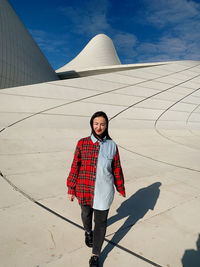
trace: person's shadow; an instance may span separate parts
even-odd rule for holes
[[[182,258],[182,263],[183,267],[199,267],[200,265],[200,234],[199,234],[197,242],[196,241],[197,250],[192,249],[190,250],[186,250]]]
[[[109,218],[107,224],[108,226],[126,217],[128,218],[126,220],[123,224],[114,234],[114,235],[110,241],[103,250],[101,254],[100,263],[103,267],[103,264],[105,260],[108,255],[112,250],[124,237],[130,230],[135,223],[140,219],[144,217],[144,215],[148,212],[149,208],[153,210],[156,203],[158,199],[160,193],[160,189],[158,188],[162,185],[161,184],[160,182],[156,182],[149,186],[141,189],[139,190],[128,199],[122,203],[120,207],[116,210],[117,214]]]

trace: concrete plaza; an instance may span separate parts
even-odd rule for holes
[[[199,252],[200,214],[200,62],[194,61],[165,62],[160,65],[102,74],[85,77],[55,81],[0,90],[0,170],[2,174],[0,181],[0,251],[1,267],[64,267],[87,266],[91,250],[85,246],[79,206],[76,200],[72,203],[67,200],[66,179],[69,172],[76,143],[81,138],[90,134],[89,120],[94,111],[103,110],[108,114],[110,121],[110,134],[119,147],[127,194],[125,199],[116,194],[109,216],[107,232],[101,257],[101,266],[130,267],[162,266],[171,267],[191,267],[198,266]]]

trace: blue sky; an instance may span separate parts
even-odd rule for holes
[[[191,1],[185,0],[69,0],[9,0],[19,16],[34,38],[54,69],[61,67],[75,57],[96,34],[103,33],[107,34],[113,41],[121,62],[125,64],[130,63],[149,62],[187,59],[200,60],[200,0]]]

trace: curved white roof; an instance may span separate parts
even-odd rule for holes
[[[88,261],[88,254],[85,247],[80,244],[80,236],[83,235],[81,227],[80,209],[76,200],[72,203],[68,202],[64,182],[69,172],[76,144],[79,139],[90,134],[89,120],[92,114],[99,110],[105,111],[110,119],[110,134],[119,147],[127,194],[126,200],[116,195],[111,212],[115,218],[120,214],[127,214],[122,223],[127,225],[131,220],[135,223],[132,230],[131,225],[125,235],[117,223],[110,224],[107,230],[109,240],[114,240],[116,231],[123,234],[120,243],[121,247],[112,250],[112,256],[105,265],[118,267],[125,266],[147,266],[142,257],[138,258],[126,251],[141,251],[146,259],[151,259],[155,266],[173,266],[180,267],[186,257],[188,249],[195,245],[198,238],[200,217],[200,204],[199,194],[200,186],[200,167],[199,163],[200,153],[200,61],[181,61],[160,65],[101,74],[75,79],[68,79],[1,90],[0,105],[0,170],[0,202],[1,234],[1,247],[0,251],[2,266],[47,266],[44,262],[49,262],[48,266],[63,266],[66,262],[70,262],[70,266],[77,266],[81,255],[84,267]],[[152,249],[150,249],[147,239],[152,241]],[[119,207],[119,212],[115,211]]]
[[[105,266],[162,266],[188,266],[191,261],[195,264],[199,254],[200,191],[200,87],[200,61],[179,61],[155,63],[120,65],[111,41],[107,36],[99,35],[94,38],[80,55],[65,67],[74,67],[75,71],[69,69],[57,75],[63,80],[6,88],[0,91],[0,211],[1,241],[0,256],[3,267],[17,266],[24,267],[30,266],[61,267],[69,261],[71,267],[80,264],[80,256],[83,267],[88,266],[88,250],[80,239],[83,234],[79,205],[76,200],[72,203],[67,201],[65,181],[70,170],[76,144],[79,139],[90,134],[89,120],[93,113],[99,110],[106,111],[110,121],[109,132],[119,147],[127,195],[126,199],[116,195],[111,211],[111,216],[104,250],[106,259]],[[32,57],[37,60],[42,79],[46,68],[39,65],[43,61],[26,36],[17,26],[13,28],[7,22],[16,20],[5,0],[0,0],[0,29],[14,29],[15,33],[2,31],[6,38],[0,39],[0,43],[6,43],[0,53],[0,78],[4,85],[11,86],[12,79],[6,77],[14,77],[27,80],[27,74],[22,72]],[[23,49],[19,58],[14,41],[7,36],[19,38]],[[65,72],[77,74],[78,79],[68,79]],[[29,72],[37,75],[35,62]],[[23,54],[30,43],[30,56]],[[114,243],[110,250],[109,242]],[[2,73],[1,66],[6,66]],[[35,76],[31,77],[33,83]],[[13,70],[9,69],[9,63]]]
[[[90,40],[90,41],[80,53],[71,61],[62,67],[57,70],[57,72],[62,72],[70,70],[79,70],[94,67],[108,66],[113,65],[117,65],[121,64],[112,41],[107,35],[103,34],[99,34]]]

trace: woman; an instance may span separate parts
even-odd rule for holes
[[[68,197],[70,201],[74,201],[75,195],[78,200],[81,207],[81,216],[85,232],[85,242],[88,247],[92,247],[92,255],[89,262],[90,267],[99,267],[99,256],[103,243],[106,231],[108,212],[114,197],[114,184],[117,190],[124,198],[125,196],[124,180],[123,176],[118,149],[116,144],[110,137],[108,131],[108,117],[103,111],[96,112],[91,118],[90,123],[92,131],[90,136],[79,140],[77,144],[71,169],[67,180],[68,192]],[[94,213],[94,231],[92,231],[92,217]]]

